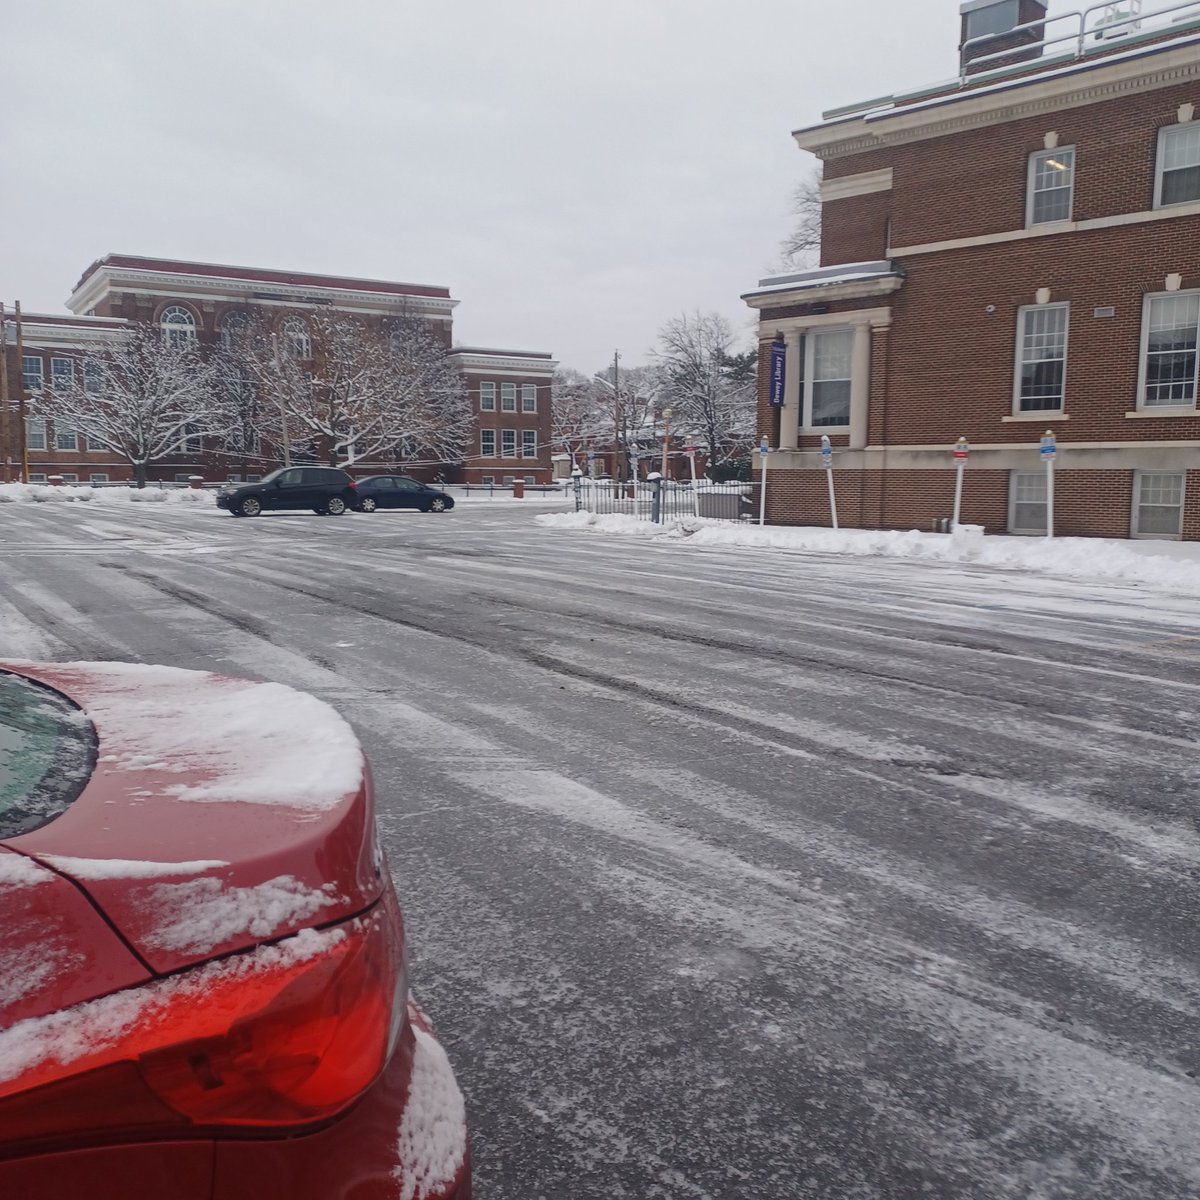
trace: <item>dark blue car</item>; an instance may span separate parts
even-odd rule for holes
[[[423,512],[444,512],[454,507],[454,499],[444,492],[406,476],[400,475],[378,475],[358,479],[355,507],[356,511],[368,513],[381,509],[413,509]]]

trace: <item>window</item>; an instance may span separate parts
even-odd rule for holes
[[[530,413],[537,412],[536,403],[537,389],[535,385],[521,385],[521,408],[523,412]]]
[[[480,401],[480,407],[481,411],[495,411],[496,407],[496,386],[495,382],[481,382],[479,385]]]
[[[26,436],[26,445],[28,449],[43,450],[47,449],[46,430],[46,423],[42,420],[31,419],[26,422],[27,427]]]
[[[516,385],[511,383],[503,383],[501,386],[501,410],[505,412],[516,412]]]
[[[536,458],[538,453],[537,442],[537,430],[522,430],[522,440],[521,457]]]
[[[512,486],[515,481],[515,477],[511,475],[506,475],[502,477],[502,482],[503,486]]]
[[[66,473],[61,476],[64,483],[74,484],[78,483],[78,475],[75,473]]]
[[[854,335],[853,330],[811,331],[806,338],[805,405],[805,426],[811,428],[847,427],[850,419],[851,365]]]
[[[221,321],[219,333],[221,348],[226,351],[232,351],[244,339],[249,327],[249,319],[246,313],[234,310],[225,314]]]
[[[1136,537],[1180,538],[1182,534],[1184,488],[1185,474],[1146,471],[1135,473],[1133,520],[1131,533]]]
[[[311,341],[304,321],[298,317],[289,317],[282,322],[281,329],[284,352],[299,360],[308,360],[312,358]]]
[[[502,457],[516,457],[517,453],[516,431],[511,429],[501,430],[501,453]]]
[[[190,475],[185,473],[184,474],[176,473],[173,480],[177,483],[188,483],[190,479]]]
[[[1064,147],[1033,154],[1029,158],[1026,221],[1027,226],[1070,220],[1072,214],[1075,147]]]
[[[967,13],[967,39],[1008,32],[1019,24],[1019,7],[1018,0],[1000,0],[996,3]],[[980,52],[987,53],[986,45]]]
[[[1200,201],[1200,122],[1190,123],[1167,127],[1160,130],[1158,143],[1155,190],[1155,208]]]
[[[1022,413],[1061,411],[1064,405],[1066,351],[1067,347],[1069,304],[1020,308],[1018,315],[1017,364],[1015,387],[1015,412]]]
[[[52,386],[54,390],[63,390],[70,386],[73,381],[74,375],[73,361],[68,358],[51,358],[51,372]]]
[[[203,442],[202,437],[195,425],[184,425],[179,446],[179,452],[186,454],[200,454],[203,450]]]
[[[110,448],[100,440],[90,434],[86,439],[86,448],[88,452],[101,452],[106,451]]]
[[[75,430],[56,423],[55,430],[55,449],[60,451],[78,452],[78,436]]]
[[[24,355],[22,359],[22,386],[27,391],[40,391],[43,384],[43,378],[44,364],[41,356]]]
[[[185,349],[194,345],[197,337],[195,319],[189,311],[181,306],[173,305],[165,309],[160,316],[160,327],[164,338],[168,345],[176,348]]]
[[[232,473],[227,475],[227,482],[236,483],[241,483],[241,473]]]
[[[109,475],[106,473],[91,473],[89,476],[89,482],[94,485],[109,482]]]
[[[47,481],[47,475],[44,473],[31,473],[29,476],[29,482],[36,484],[45,484]]]
[[[535,476],[530,475],[524,477],[524,482],[527,486],[531,486],[535,485],[537,481]]]
[[[97,394],[102,391],[104,382],[104,369],[100,363],[92,361],[84,362],[84,381],[85,391],[91,394]]]
[[[494,430],[480,430],[480,448],[481,456],[486,457],[496,457],[496,434]]]
[[[495,478],[492,474],[483,476],[481,481],[484,486],[493,486],[495,482]]]
[[[1033,472],[1013,472],[1010,478],[1009,532],[1013,534],[1047,534],[1047,486],[1046,471]]]
[[[1200,326],[1200,292],[1189,292],[1147,297],[1143,321],[1143,379],[1139,407],[1195,407],[1197,380],[1197,345]]]

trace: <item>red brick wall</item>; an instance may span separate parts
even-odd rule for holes
[[[888,221],[892,206],[891,192],[877,192],[871,194],[828,201],[822,207],[821,266],[843,263],[875,261],[886,257]]]

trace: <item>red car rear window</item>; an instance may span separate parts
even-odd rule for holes
[[[95,752],[95,734],[86,716],[58,693],[14,675],[0,671],[0,839],[30,832],[61,814],[79,794],[93,769]]]

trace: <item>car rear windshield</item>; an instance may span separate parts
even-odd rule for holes
[[[83,713],[58,693],[8,673],[0,671],[0,837],[6,838],[29,832],[62,814],[79,794],[90,775],[96,757],[94,728]]]

